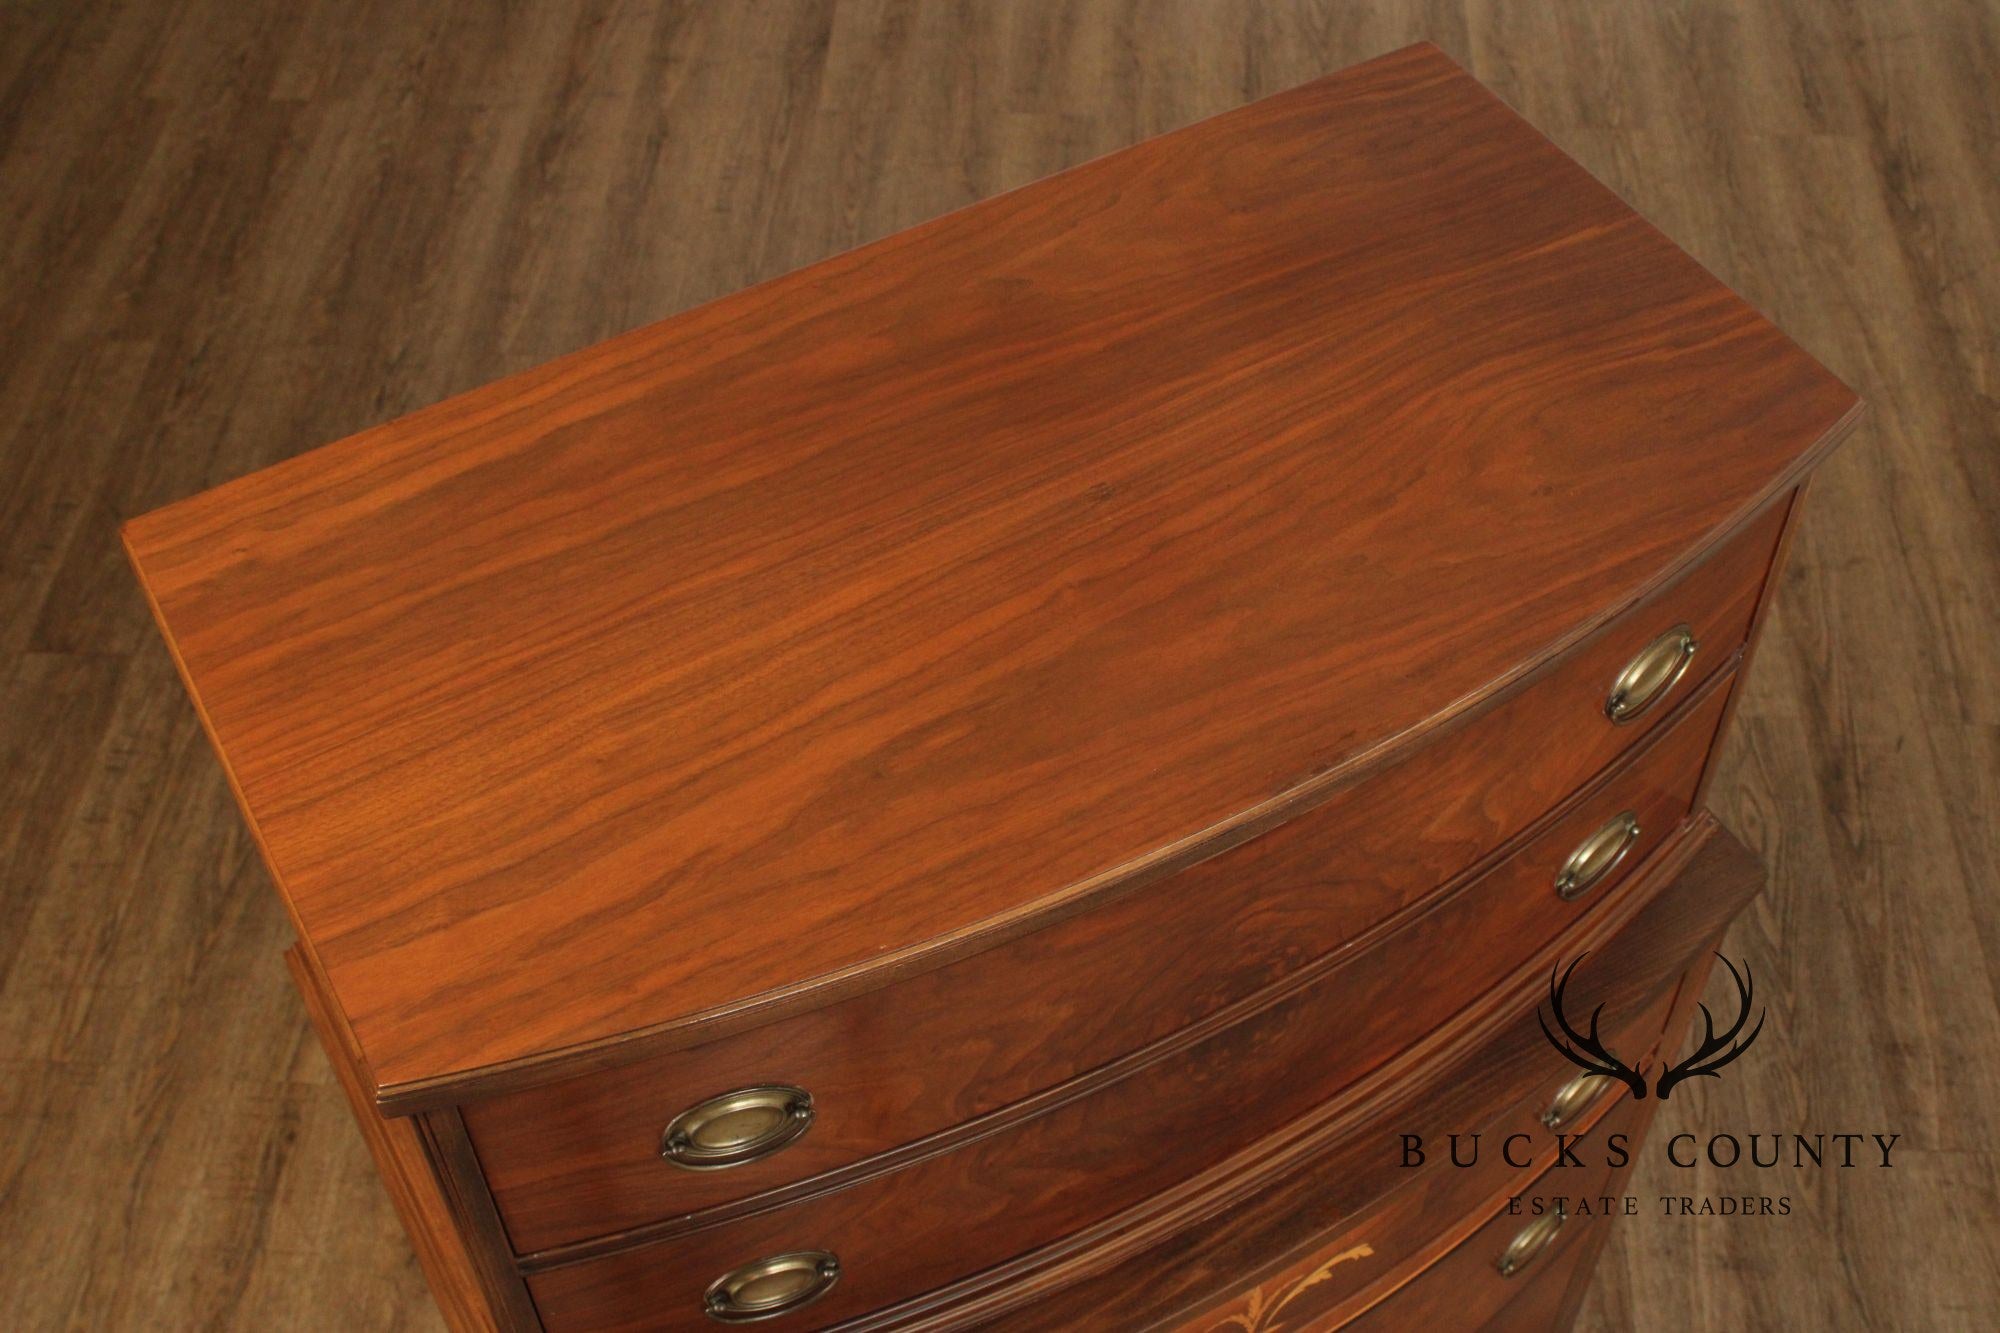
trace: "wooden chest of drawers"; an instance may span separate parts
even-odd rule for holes
[[[1651,1104],[1578,1077],[1533,1018],[1553,970],[1587,953],[1574,985],[1626,1053],[1675,1046],[1714,942],[1758,882],[1748,856],[1701,811],[1702,790],[1810,471],[1859,415],[1854,395],[1431,47],[1416,47],[1119,153],[227,484],[131,522],[126,545],[296,925],[292,968],[448,1319],[456,1329],[947,1328],[1237,1328],[1560,1322],[1581,1290],[1602,1226],[1509,1215],[1551,1165],[1404,1166],[1401,1135],[1642,1132]]]

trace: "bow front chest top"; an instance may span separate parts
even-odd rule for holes
[[[289,963],[447,1319],[455,1330],[693,1330],[766,1319],[772,1329],[1263,1329],[1280,1306],[1284,1328],[1549,1327],[1568,1319],[1608,1223],[1507,1208],[1516,1195],[1615,1193],[1624,1171],[1590,1144],[1643,1131],[1661,1071],[1717,1054],[1683,1037],[1720,933],[1761,882],[1753,859],[1703,808],[1703,792],[1812,470],[1859,416],[1854,393],[1432,46],[1407,49],[1108,156],[248,475],[128,522],[125,544],[297,931]],[[1471,1131],[1532,1146],[1458,1167],[1436,1145]],[[1581,1135],[1586,1170],[1555,1167],[1555,1134]]]

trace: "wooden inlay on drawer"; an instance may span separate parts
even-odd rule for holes
[[[1613,911],[1636,905],[1638,911],[1605,939],[1590,917],[1549,947],[1513,989],[1517,1007],[1493,1026],[1465,1014],[1447,1030],[1461,1035],[1442,1048],[1432,1043],[1385,1067],[1282,1149],[1245,1155],[1249,1165],[1219,1167],[1220,1184],[1191,1183],[1168,1211],[1110,1219],[1082,1238],[978,1275],[955,1292],[929,1294],[923,1306],[993,1333],[1044,1333],[1051,1329],[1176,1327],[1209,1311],[1227,1315],[1248,1289],[1313,1254],[1308,1270],[1358,1241],[1345,1238],[1355,1222],[1401,1204],[1398,1197],[1425,1173],[1400,1167],[1401,1135],[1415,1133],[1431,1142],[1491,1123],[1503,1107],[1533,1108],[1538,1085],[1547,1093],[1563,1077],[1532,1010],[1547,993],[1550,967],[1586,947],[1591,951],[1573,978],[1569,998],[1582,1012],[1604,1003],[1607,1030],[1623,1032],[1628,1020],[1672,990],[1707,958],[1711,942],[1763,883],[1761,869],[1746,848],[1702,815],[1640,871],[1643,878],[1614,894]],[[1452,1209],[1439,1207],[1435,1248],[1450,1245],[1463,1232]],[[1282,1321],[1286,1333],[1308,1328],[1319,1307],[1299,1298],[1299,1318]],[[1371,1270],[1356,1290],[1402,1270],[1387,1262]],[[1676,999],[1668,1027],[1685,1028],[1686,1002]],[[1379,1233],[1357,1239],[1394,1248],[1394,1237]],[[1023,1305],[1012,1293],[1033,1286],[1037,1298]],[[1341,1264],[1340,1272],[1375,1261],[1361,1256]]]
[[[1619,1189],[1632,1166],[1629,1151],[1624,1161],[1596,1153],[1581,1153],[1582,1167],[1551,1166],[1492,1202],[1488,1219],[1446,1255],[1355,1318],[1332,1325],[1356,1333],[1401,1333],[1420,1328],[1482,1329],[1507,1306],[1545,1281],[1563,1283],[1573,1267],[1564,1260],[1583,1257],[1594,1234],[1610,1223],[1598,1208],[1602,1197]],[[1604,1118],[1593,1138],[1623,1132],[1630,1143],[1637,1143],[1655,1103],[1623,1098]],[[1531,1213],[1529,1201],[1539,1196],[1552,1205],[1557,1196],[1591,1199],[1592,1214],[1545,1212],[1538,1217]],[[1521,1214],[1511,1214],[1507,1203],[1517,1195],[1523,1200]]]
[[[1424,1250],[1431,1239],[1484,1207],[1516,1177],[1554,1154],[1557,1134],[1603,1138],[1596,1122],[1609,1113],[1625,1090],[1611,1079],[1599,1094],[1555,1127],[1544,1119],[1558,1095],[1580,1071],[1543,1046],[1541,1063],[1548,1071],[1532,1091],[1492,1119],[1460,1122],[1448,1132],[1479,1135],[1477,1162],[1466,1167],[1450,1165],[1450,1142],[1436,1133],[1419,1133],[1426,1156],[1423,1166],[1411,1169],[1409,1180],[1375,1206],[1347,1220],[1315,1246],[1310,1253],[1223,1304],[1187,1320],[1182,1333],[1240,1333],[1246,1320],[1256,1329],[1301,1327],[1403,1269],[1435,1257]],[[1633,1016],[1612,1015],[1604,1030],[1610,1048],[1635,1061],[1656,1048],[1678,990],[1677,978],[1663,977],[1652,1000]],[[1400,1152],[1398,1141],[1384,1136],[1382,1152]],[[1432,1126],[1413,1118],[1405,1123],[1422,1132]]]
[[[729,1038],[620,1068],[465,1105],[463,1114],[517,1252],[528,1253],[746,1197],[854,1163],[1050,1089],[1248,996],[1407,908],[1536,818],[1665,720],[1671,704],[1622,727],[1606,720],[1602,701],[1621,664],[1664,623],[1696,625],[1700,671],[1725,664],[1744,628],[1777,530],[1775,513],[1760,520],[1652,604],[1630,613],[1508,703],[1420,751],[1414,758],[1258,839],[1097,909],[928,974]],[[810,1094],[812,1125],[777,1150],[724,1170],[683,1171],[660,1158],[667,1123],[704,1099],[776,1084]],[[1637,856],[1684,813],[1713,725],[1713,707],[1672,750],[1632,776],[1647,789]],[[1536,863],[1532,877],[1549,880],[1578,843],[1643,795],[1608,795],[1565,823],[1555,868]],[[1562,904],[1549,902],[1537,929],[1555,929]],[[1676,704],[1706,687],[1680,682]]]

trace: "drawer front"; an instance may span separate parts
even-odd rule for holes
[[[1642,739],[1732,655],[1746,631],[1784,516],[1781,502],[1665,592],[1617,621],[1502,704],[1290,822],[1157,884],[929,974],[719,1041],[622,1067],[466,1105],[464,1117],[516,1250],[525,1254],[738,1200],[839,1169],[1051,1089],[1254,993],[1431,893],[1549,810]],[[811,1125],[773,1149],[719,1169],[680,1170],[659,1155],[668,1122],[709,1098],[763,1085],[797,1087],[811,1096]],[[1615,678],[1662,630],[1687,623],[1700,643],[1692,666],[1659,703],[1624,725],[1608,721],[1604,707]]]
[[[1543,1120],[1579,1071],[1543,1046],[1539,1062],[1545,1074],[1533,1090],[1492,1121],[1462,1125],[1450,1132],[1478,1133],[1477,1151],[1465,1146],[1472,1165],[1449,1165],[1450,1140],[1424,1134],[1425,1161],[1408,1182],[1315,1243],[1310,1253],[1245,1291],[1179,1324],[1184,1333],[1223,1333],[1267,1326],[1283,1310],[1282,1326],[1292,1328],[1360,1304],[1368,1293],[1432,1258],[1440,1237],[1451,1237],[1522,1175],[1555,1159],[1557,1133],[1573,1144],[1581,1138],[1598,1141],[1608,1132],[1599,1126],[1625,1094],[1621,1085],[1607,1079],[1595,1099],[1580,1107],[1566,1102],[1560,1125],[1550,1126]],[[1629,1058],[1656,1050],[1679,987],[1679,977],[1670,977],[1636,1016],[1607,1027],[1609,1046]],[[1532,1028],[1535,1019],[1523,1014],[1520,1024]],[[1382,1151],[1394,1151],[1392,1139]]]
[[[1501,1200],[1466,1240],[1352,1319],[1327,1325],[1356,1333],[1401,1333],[1414,1328],[1484,1329],[1496,1325],[1542,1329],[1580,1267],[1587,1265],[1611,1219],[1603,1215],[1601,1201],[1620,1192],[1636,1155],[1628,1151],[1624,1159],[1581,1150],[1582,1167],[1551,1166]],[[1594,1139],[1622,1133],[1635,1146],[1643,1133],[1654,1103],[1623,1098],[1604,1118]],[[1555,1206],[1558,1199],[1591,1200],[1589,1215]],[[1511,1311],[1533,1309],[1544,1322],[1515,1324]],[[1531,1203],[1541,1199],[1546,1209],[1537,1217]],[[1522,1206],[1518,1215],[1508,1205],[1517,1196]]]
[[[1432,1033],[1497,986],[1611,889],[1608,880],[1577,900],[1556,892],[1555,874],[1574,848],[1613,815],[1637,809],[1642,831],[1636,858],[1665,838],[1684,817],[1727,690],[1711,687],[1689,714],[1514,855],[1392,931],[1335,959],[1260,1007],[1078,1098],[958,1147],[784,1206],[653,1242],[603,1259],[551,1269],[529,1280],[551,1329],[621,1327],[638,1310],[650,1326],[673,1327],[676,1311],[697,1328],[708,1281],[762,1257],[809,1251],[838,1255],[842,1277],[820,1304],[830,1319],[887,1305],[1036,1248],[1172,1188],[1288,1126]]]
[[[1497,1028],[1468,1029],[1465,1038],[1389,1075],[1387,1096],[1370,1096],[1281,1153],[1231,1177],[1219,1192],[1192,1193],[1177,1208],[1108,1224],[1106,1240],[1075,1252],[1049,1251],[925,1300],[942,1315],[915,1326],[1032,1333],[1081,1328],[1213,1328],[1238,1333],[1294,1284],[1273,1285],[1301,1262],[1293,1282],[1360,1244],[1390,1251],[1388,1262],[1357,1255],[1331,1266],[1321,1285],[1342,1282],[1337,1300],[1319,1301],[1319,1284],[1291,1294],[1280,1324],[1286,1331],[1318,1326],[1322,1317],[1364,1304],[1354,1293],[1381,1290],[1413,1267],[1399,1240],[1413,1229],[1393,1219],[1410,1204],[1410,1190],[1431,1191],[1435,1158],[1417,1170],[1400,1167],[1402,1135],[1420,1134],[1428,1144],[1493,1123],[1498,1108],[1530,1109],[1540,1101],[1530,1094],[1564,1076],[1529,1008],[1547,990],[1545,975],[1523,989],[1516,1019]],[[1607,1031],[1625,1032],[1628,1020],[1674,989],[1667,1044],[1682,1030],[1716,939],[1763,882],[1755,857],[1704,816],[1632,887],[1638,913],[1592,950],[1576,974],[1571,998],[1582,1013],[1602,1003]],[[1427,1254],[1441,1252],[1480,1219],[1476,1200],[1460,1209],[1418,1201],[1414,1207],[1435,1219]],[[1355,1265],[1369,1266],[1356,1280],[1345,1275]]]

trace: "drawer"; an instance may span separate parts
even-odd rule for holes
[[[1480,1136],[1474,1165],[1449,1165],[1450,1140],[1422,1132],[1426,1160],[1409,1181],[1313,1243],[1310,1252],[1248,1290],[1180,1324],[1183,1333],[1228,1333],[1284,1308],[1286,1327],[1296,1327],[1366,1300],[1365,1294],[1431,1259],[1438,1236],[1450,1236],[1525,1173],[1554,1159],[1558,1134],[1600,1140],[1607,1131],[1598,1127],[1625,1093],[1614,1080],[1595,1080],[1594,1095],[1580,1104],[1569,1096],[1581,1073],[1542,1045],[1535,1065],[1543,1075],[1533,1089],[1494,1119],[1461,1123],[1449,1131]],[[1609,1047],[1631,1060],[1655,1051],[1679,990],[1679,977],[1661,979],[1658,990],[1635,1016],[1606,1026]],[[1401,1136],[1384,1137],[1382,1152],[1393,1152]],[[1524,1014],[1519,1022],[1532,1029],[1534,1018]],[[1429,1130],[1422,1121],[1404,1121]],[[1553,1126],[1544,1120],[1557,1111]]]
[[[1502,703],[1281,826],[1169,878],[941,969],[709,1044],[463,1106],[463,1115],[515,1250],[523,1255],[780,1190],[856,1164],[1025,1100],[1061,1096],[1066,1083],[1237,1002],[1356,939],[1471,868],[1649,735],[1727,661],[1742,641],[1784,518],[1782,500],[1656,598],[1621,617]],[[661,1159],[667,1124],[707,1099],[754,1087],[802,1088],[811,1098],[811,1120],[796,1134],[770,1111],[778,1149],[720,1169],[684,1170]],[[1620,671],[1667,627],[1688,624],[1699,642],[1692,666],[1661,703],[1622,725],[1607,720],[1604,702]],[[1713,726],[1677,744],[1673,781],[1683,791]]]
[[[1562,1074],[1530,1009],[1548,985],[1546,972],[1528,986],[1516,1018],[1495,1030],[1469,1028],[1445,1050],[1428,1047],[1374,1081],[1386,1094],[1359,1098],[1350,1110],[1213,1189],[1106,1224],[1101,1242],[1044,1252],[925,1300],[942,1315],[921,1327],[979,1327],[995,1333],[1038,1333],[1079,1328],[1167,1328],[1242,1333],[1244,1321],[1271,1320],[1274,1300],[1291,1292],[1278,1323],[1288,1331],[1318,1326],[1341,1307],[1351,1312],[1414,1268],[1400,1239],[1423,1229],[1395,1217],[1416,1210],[1434,1220],[1426,1255],[1439,1254],[1481,1219],[1480,1200],[1418,1198],[1439,1183],[1426,1168],[1400,1167],[1401,1135],[1421,1134],[1427,1143],[1492,1124],[1500,1108],[1528,1111]],[[1683,1030],[1715,940],[1762,884],[1762,869],[1748,850],[1704,815],[1649,868],[1625,905],[1639,910],[1606,940],[1594,941],[1572,984],[1573,1008],[1582,1013],[1603,1004],[1606,1031],[1626,1032],[1626,1016],[1652,1007],[1672,988],[1669,1035]],[[1358,1243],[1390,1252],[1386,1260],[1357,1255],[1330,1266],[1328,1278],[1297,1292],[1294,1284]],[[1556,949],[1565,958],[1584,944],[1567,938]],[[1322,1287],[1338,1284],[1337,1299],[1322,1300]],[[1641,1052],[1613,1047],[1629,1059]]]
[[[1403,1333],[1411,1328],[1482,1329],[1502,1325],[1546,1331],[1577,1268],[1587,1263],[1612,1218],[1605,1216],[1600,1200],[1621,1191],[1631,1168],[1632,1153],[1622,1163],[1598,1153],[1579,1152],[1583,1166],[1551,1166],[1492,1206],[1483,1222],[1464,1241],[1353,1319],[1326,1325],[1357,1333]],[[1636,1146],[1654,1105],[1623,1097],[1604,1118],[1595,1137],[1621,1133]],[[1590,1199],[1588,1215],[1558,1201]],[[1516,1310],[1523,1316],[1532,1308],[1539,1322],[1514,1322]],[[1535,1199],[1545,1207],[1539,1217],[1533,1213]],[[1518,1197],[1520,1213],[1509,1206]]]
[[[1676,828],[1686,812],[1726,691],[1720,682],[1695,701],[1693,710],[1506,860],[1400,925],[1340,954],[1210,1029],[1205,1025],[1121,1077],[946,1151],[909,1160],[845,1186],[747,1216],[725,1217],[604,1258],[550,1268],[529,1281],[550,1328],[655,1327],[702,1326],[701,1300],[710,1279],[764,1256],[821,1250],[839,1256],[844,1275],[822,1304],[824,1318],[842,1317],[896,1302],[1043,1245],[1164,1192],[1290,1126],[1436,1031],[1515,976],[1529,958],[1587,912],[1632,865],[1628,861],[1581,898],[1567,900],[1555,891],[1555,874],[1574,848],[1617,813],[1639,811],[1638,859]]]

